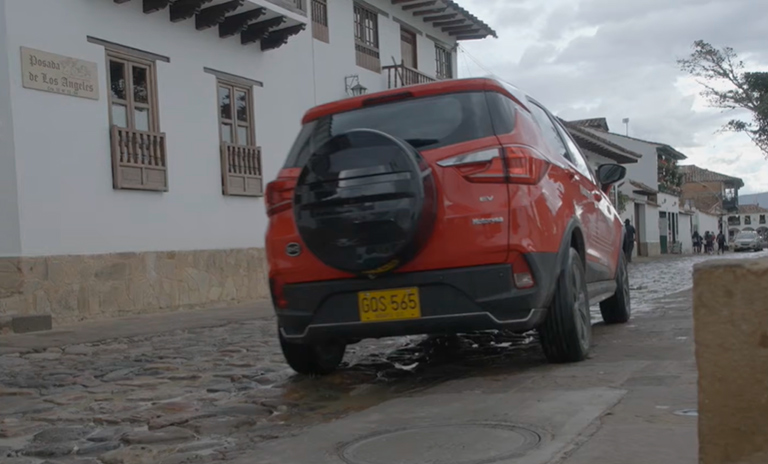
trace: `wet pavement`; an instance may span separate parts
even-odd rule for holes
[[[271,441],[297,435],[308,427],[367,410],[390,399],[427,392],[449,381],[491,378],[495,376],[523,376],[546,369],[556,372],[569,367],[547,366],[534,334],[483,333],[458,337],[408,337],[364,342],[349,347],[344,367],[337,373],[320,380],[295,376],[282,359],[272,318],[261,318],[218,327],[177,331],[0,356],[0,464],[72,463],[90,464],[161,464],[227,462],[248,455],[249,451]],[[690,287],[692,265],[714,256],[693,256],[630,264],[630,277],[635,318],[650,317],[662,298]],[[728,254],[726,258],[754,258],[768,253],[752,254]],[[600,343],[605,327],[596,327],[596,343]]]

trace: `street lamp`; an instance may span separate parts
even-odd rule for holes
[[[351,75],[345,77],[345,91],[347,95],[354,96],[360,96],[365,94],[368,89],[360,84],[358,75]]]

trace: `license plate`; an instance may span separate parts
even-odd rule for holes
[[[418,288],[406,288],[377,291],[359,292],[358,297],[360,320],[363,322],[376,322],[415,319],[421,318],[421,312]]]

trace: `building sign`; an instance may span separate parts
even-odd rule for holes
[[[97,67],[96,63],[85,61],[28,48],[21,46],[22,74],[22,83],[24,88],[34,89],[44,91],[97,100],[99,99],[99,93]]]

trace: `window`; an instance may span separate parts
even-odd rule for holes
[[[583,154],[580,150],[567,131],[561,124],[556,123],[557,127],[562,138],[565,142],[570,155],[568,159],[571,161],[576,169],[589,180],[596,184],[595,177],[592,170]]]
[[[244,146],[253,145],[255,140],[252,122],[252,104],[251,89],[241,86],[230,84],[219,80],[218,85],[219,119],[220,123],[220,136],[222,142],[237,145]]]
[[[555,126],[544,109],[533,102],[529,101],[529,107],[535,119],[538,123],[542,131],[542,135],[552,151],[557,154],[567,159],[570,158],[565,145],[562,140]]]
[[[400,32],[401,40],[401,56],[403,65],[416,70],[418,66],[417,49],[417,38],[415,33],[406,29],[401,26]]]
[[[327,142],[330,138],[355,128],[366,128],[379,130],[403,139],[420,150],[428,150],[495,135],[485,94],[481,92],[449,94],[400,101],[327,116],[306,124],[302,129],[286,161],[286,167],[303,167],[313,152]]]
[[[759,216],[759,224],[766,224],[766,214],[765,216],[764,214]]]
[[[748,215],[744,217],[744,225],[751,225],[752,221],[751,220],[751,216]]]
[[[318,40],[329,43],[328,11],[327,0],[311,0],[311,12],[313,37]]]
[[[357,65],[375,72],[380,73],[381,69],[379,48],[378,14],[364,7],[357,3],[354,3],[354,23],[355,39],[356,61]]]
[[[113,185],[115,189],[130,189],[167,191],[167,175],[165,135],[159,132],[155,67],[154,62],[111,51],[107,53],[109,90],[108,98],[112,145]]]
[[[436,60],[436,77],[441,80],[453,78],[452,63],[452,53],[447,48],[437,44],[435,44]]]
[[[259,196],[263,194],[263,187],[261,163],[261,150],[256,145],[253,121],[253,101],[251,88],[249,87],[218,80],[217,85],[219,129],[221,145],[222,186],[224,195]]]

